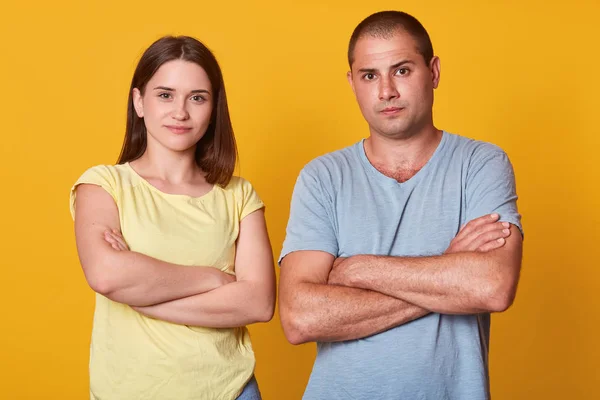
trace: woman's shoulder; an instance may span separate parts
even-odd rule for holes
[[[236,208],[241,219],[254,210],[264,207],[264,204],[251,182],[247,179],[240,176],[233,176],[227,185],[222,189],[226,192],[230,193],[233,198],[236,205]]]
[[[243,177],[234,175],[231,178],[227,185],[222,188],[224,191],[232,193],[236,195],[242,195],[250,191],[254,191],[254,188],[251,182],[247,179]]]
[[[108,164],[99,164],[91,166],[84,170],[73,185],[72,190],[74,190],[78,185],[85,184],[94,184],[102,187],[114,196],[119,192],[121,188],[129,186],[135,186],[137,182],[135,174],[129,165],[127,163],[114,165]]]
[[[78,181],[90,179],[98,179],[110,183],[114,183],[131,180],[133,176],[131,169],[126,162],[125,164],[117,164],[113,165],[109,164],[99,164],[89,167],[83,171],[78,180]]]

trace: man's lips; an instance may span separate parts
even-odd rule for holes
[[[379,112],[386,114],[393,114],[401,111],[405,108],[399,107],[387,107],[383,109]]]

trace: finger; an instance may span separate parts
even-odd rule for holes
[[[509,227],[509,224],[506,222],[489,222],[482,225],[479,225],[475,227],[471,227],[469,230],[465,229],[465,231],[458,235],[456,239],[460,241],[463,241],[472,248],[471,244],[481,235],[485,234],[491,231],[496,230],[501,231]]]
[[[498,238],[498,239],[488,242],[478,248],[477,251],[482,252],[487,252],[502,247],[506,242],[507,241],[503,238]]]
[[[127,246],[127,245],[124,244],[119,241],[117,242],[119,247],[119,248],[121,251],[125,251],[129,250]]]
[[[125,240],[120,230],[116,229],[113,229],[112,231],[112,235],[118,240],[119,240],[124,243],[125,243]]]
[[[493,224],[488,224],[481,228],[482,231],[477,231],[459,238],[460,237],[454,238],[446,252],[449,253],[465,251],[481,251],[481,247],[488,243],[492,243],[498,239],[504,239],[510,236],[511,232],[509,228],[506,227],[511,224],[498,222]],[[504,244],[502,242],[497,248]]]
[[[128,250],[128,248],[127,244],[122,236],[119,232],[115,233],[115,230],[112,230],[114,231],[110,234],[113,239],[121,246],[123,250]]]
[[[105,241],[106,241],[112,244],[115,243],[116,243],[116,241],[113,236],[112,236],[110,232],[105,232],[104,237]]]
[[[105,234],[105,240],[116,250],[122,251],[127,250],[128,250],[127,246],[120,242],[121,241],[110,232],[107,231]]]
[[[456,240],[462,240],[475,231],[479,225],[479,218],[478,220],[474,220],[470,221],[465,224],[463,224],[459,230],[459,231],[455,237]],[[488,221],[488,223],[494,223],[494,221]]]
[[[510,229],[506,228],[501,229],[496,229],[485,232],[480,234],[473,238],[473,240],[469,243],[469,247],[471,251],[479,250],[478,249],[487,243],[495,241],[499,239],[506,239],[511,234]]]
[[[122,251],[123,250],[121,246],[117,241],[112,238],[109,238],[107,241],[112,248],[118,251]]]
[[[486,224],[493,223],[499,219],[499,215],[496,213],[492,213],[494,214],[489,214],[475,219],[468,222],[461,231],[463,234],[467,234]]]
[[[474,241],[478,236],[486,234],[492,231],[501,231],[510,227],[510,224],[507,222],[496,222],[492,223],[489,223],[479,226],[468,233],[463,234],[464,238],[468,241]]]
[[[120,238],[117,238],[117,242],[122,248],[122,250],[127,250],[129,249],[127,244],[125,243],[124,239]]]

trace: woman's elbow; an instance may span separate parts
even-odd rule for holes
[[[113,290],[112,284],[109,279],[107,279],[99,274],[86,273],[86,279],[89,286],[93,291],[106,297],[112,293],[114,289]]]
[[[257,322],[261,322],[265,323],[271,321],[274,315],[275,307],[275,295],[271,296],[267,296],[258,304],[255,307],[256,312],[255,317]]]
[[[256,315],[256,322],[265,323],[266,323],[272,320],[274,314],[274,310],[272,309],[266,309]]]
[[[95,262],[93,263],[87,263],[82,265],[85,277],[86,280],[89,286],[93,291],[106,297],[115,291],[116,287],[115,280],[110,275],[110,269],[102,263]]]

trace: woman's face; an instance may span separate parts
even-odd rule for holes
[[[204,69],[195,63],[182,60],[173,60],[162,65],[148,82],[143,96],[137,88],[133,90],[133,97],[134,105],[137,115],[144,120],[148,135],[148,146],[161,146],[175,152],[185,152],[194,148],[205,133],[210,123],[213,106],[213,91],[211,83]]]

